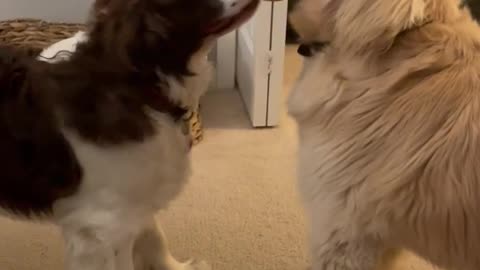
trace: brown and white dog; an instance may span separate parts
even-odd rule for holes
[[[449,269],[480,270],[480,117],[480,27],[458,0],[301,0],[290,18],[305,42],[324,46],[310,46],[311,50],[301,50],[306,56],[304,68],[294,88],[289,101],[289,111],[299,125],[299,186],[310,221],[313,270],[372,270],[386,249],[405,248],[415,252],[439,266]]]
[[[190,142],[182,130],[181,117],[185,107],[194,106],[206,87],[211,69],[205,56],[217,37],[236,28],[252,16],[259,2],[254,0],[98,0],[95,5],[88,32],[88,40],[78,45],[75,53],[67,60],[53,64],[40,61],[5,47],[0,49],[0,204],[3,213],[16,217],[47,219],[61,226],[66,240],[68,270],[185,270],[205,268],[205,264],[179,263],[168,252],[163,235],[155,225],[153,216],[157,210],[164,208],[181,190],[190,174],[189,157]]]

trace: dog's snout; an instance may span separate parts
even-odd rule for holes
[[[292,10],[296,8],[298,5],[300,1],[288,1],[288,10]]]
[[[222,2],[224,10],[224,16],[230,16],[239,12],[245,7],[253,1],[254,0],[219,0]]]

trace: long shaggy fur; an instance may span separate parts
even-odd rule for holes
[[[289,100],[289,112],[298,121],[300,138],[299,163],[299,185],[311,223],[311,238],[314,270],[372,270],[383,252],[390,248],[407,248],[438,265],[450,269],[476,270],[480,268],[480,258],[477,254],[480,247],[480,89],[480,28],[470,15],[456,0],[302,0],[291,18],[304,40],[329,42],[329,46],[313,57],[306,59],[304,69]]]

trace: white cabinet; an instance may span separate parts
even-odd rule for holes
[[[269,127],[278,125],[280,116],[283,81],[283,76],[285,41],[287,18],[287,0],[281,1],[262,1],[258,11],[254,17],[237,31],[220,39],[217,45],[216,55],[217,73],[217,87],[221,89],[236,87],[240,92],[248,112],[253,127]]]
[[[283,83],[283,72],[286,28],[287,8],[287,1],[263,1],[261,4],[257,13],[252,20],[238,30],[237,34],[236,71],[237,86],[242,96],[250,117],[253,127],[265,127],[277,125],[279,121]]]

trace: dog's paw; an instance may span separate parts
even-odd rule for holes
[[[170,262],[168,265],[169,265],[166,269],[171,270],[211,270],[211,268],[209,264],[204,261],[197,261],[193,259],[192,259],[182,263],[181,263],[175,260]],[[165,269],[166,268],[163,268],[161,269]]]
[[[181,264],[179,268],[175,268],[174,270],[211,270],[211,268],[209,264],[204,261],[197,261],[193,259]]]

